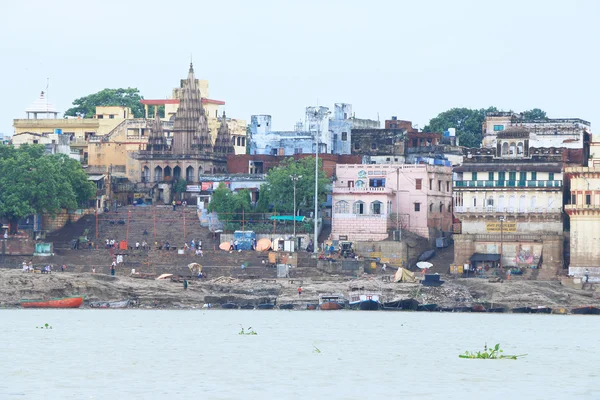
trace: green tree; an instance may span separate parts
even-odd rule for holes
[[[248,190],[244,189],[238,192],[232,192],[224,183],[220,183],[217,189],[213,193],[211,200],[208,207],[208,211],[217,213],[221,221],[227,223],[228,221],[241,222],[243,217],[242,214],[250,212],[252,208],[250,200],[250,194]]]
[[[68,109],[64,114],[66,116],[75,116],[80,115],[86,118],[92,118],[96,111],[96,106],[123,106],[131,108],[135,118],[143,118],[145,115],[144,107],[140,102],[143,98],[137,88],[128,88],[108,89],[108,88],[90,95],[73,100],[74,107]]]
[[[486,109],[453,108],[447,111],[441,113],[437,116],[429,121],[429,124],[425,126],[423,130],[427,132],[443,132],[450,128],[455,128],[458,139],[459,137],[460,145],[468,147],[479,147],[481,143],[482,126],[486,112],[497,112],[497,107],[490,107]]]
[[[62,209],[73,209],[83,205],[95,195],[95,185],[87,180],[87,177],[80,164],[63,155],[44,155],[44,147],[37,145],[24,145],[17,149],[11,146],[0,146],[0,211],[0,216],[7,218],[11,223],[13,230],[18,219],[37,213],[47,213],[54,215]]]
[[[535,108],[530,110],[524,111],[522,113],[523,119],[527,121],[538,120],[544,120],[548,119],[546,112],[538,108]]]
[[[287,159],[278,167],[270,170],[266,177],[266,181],[261,187],[258,208],[262,211],[275,211],[279,213],[288,213],[292,214],[294,209],[293,198],[294,185],[290,176],[296,175],[303,177],[296,182],[296,195],[297,211],[303,211],[306,213],[314,210],[315,166],[315,161],[314,157],[307,157],[297,161],[292,158]],[[326,176],[322,167],[322,160],[319,160],[318,193],[319,203],[325,201],[330,185],[330,181]]]

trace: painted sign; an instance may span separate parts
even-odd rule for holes
[[[189,192],[200,192],[202,189],[203,188],[199,185],[187,185],[186,187],[186,191]]]
[[[502,224],[499,222],[489,222],[487,223],[486,224],[486,228],[487,232],[516,232],[516,222],[506,222]]]
[[[367,176],[367,175],[366,171],[362,170],[361,169],[358,173],[358,178],[366,178]]]
[[[361,180],[357,180],[355,183],[355,185],[357,188],[361,188],[365,186],[365,182]]]
[[[212,190],[213,184],[213,182],[203,182],[202,181],[201,186],[202,191],[205,191]]]

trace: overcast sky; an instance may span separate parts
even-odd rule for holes
[[[274,130],[292,130],[294,122],[303,119],[304,107],[317,104],[332,107],[335,102],[351,103],[357,118],[386,119],[394,115],[423,127],[429,119],[452,107],[481,108],[491,106],[519,111],[539,107],[555,118],[576,117],[599,123],[600,1],[525,1],[279,0],[158,1],[106,0],[97,2],[30,0],[26,1],[2,1],[0,31],[0,132],[12,134],[12,118],[25,118],[24,109],[37,98],[50,78],[49,98],[59,111],[65,111],[74,99],[106,88],[137,87],[145,98],[165,98],[187,73],[191,53],[198,78],[210,80],[210,97],[224,101],[228,117],[250,120],[252,114],[272,114]]]

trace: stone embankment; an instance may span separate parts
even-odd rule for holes
[[[381,292],[385,302],[405,298],[414,298],[423,304],[435,303],[442,307],[472,306],[476,304],[509,308],[525,306],[535,307],[540,306],[569,308],[600,304],[595,292],[568,288],[555,281],[508,281],[493,283],[483,279],[450,279],[441,287],[425,287],[416,283],[397,283],[383,282],[380,277],[364,277],[356,279],[332,276],[313,277],[290,279],[241,279],[230,277],[222,277],[201,281],[191,281],[187,290],[183,289],[183,283],[166,280],[150,280],[102,274],[59,272],[44,274],[24,273],[16,269],[0,269],[0,307],[8,308],[19,307],[19,299],[43,299],[80,294],[86,296],[86,301],[113,301],[125,299],[136,299],[139,307],[188,308],[200,308],[205,303],[218,304],[228,302],[251,304],[272,303],[276,300],[277,304],[294,303],[298,309],[306,308],[306,303],[316,303],[321,293],[340,293],[347,296],[352,289],[360,288],[368,291]],[[303,287],[302,297],[298,297],[298,285]]]

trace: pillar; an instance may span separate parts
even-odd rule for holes
[[[144,104],[145,114],[145,118],[148,118],[149,112],[148,104]]]

